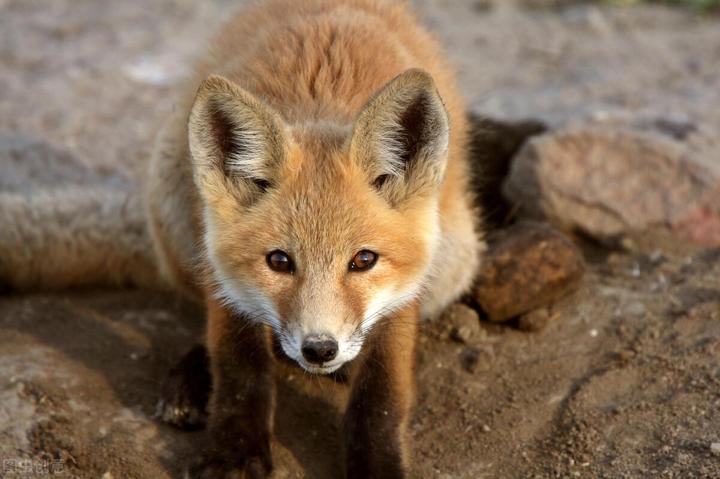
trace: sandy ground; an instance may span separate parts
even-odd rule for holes
[[[427,324],[422,332],[417,411],[411,427],[414,445],[413,477],[466,478],[497,477],[720,477],[720,456],[712,454],[710,444],[720,441],[720,252],[675,245],[623,253],[587,247],[589,270],[578,293],[554,306],[551,324],[538,334],[483,322],[478,371],[469,374],[460,365],[464,346],[449,340],[443,324]],[[53,467],[57,477],[105,478],[176,478],[184,462],[203,444],[203,432],[181,433],[153,420],[158,386],[169,366],[201,336],[203,315],[197,307],[165,294],[143,291],[90,291],[66,293],[0,296],[0,477],[47,477],[44,466]],[[578,5],[559,9],[519,9],[510,1],[488,11],[475,1],[421,0],[415,2],[426,23],[438,32],[460,70],[461,83],[473,109],[499,118],[535,117],[554,126],[588,120],[638,124],[659,118],[692,124],[694,132],[684,142],[686,149],[711,168],[720,169],[720,141],[715,136],[720,124],[720,20],[657,7],[618,9]],[[138,182],[158,123],[172,107],[172,88],[188,70],[205,39],[239,2],[178,0],[103,2],[88,0],[0,0],[0,136],[3,142],[23,137],[69,155],[88,168],[130,183]],[[278,477],[333,478],[337,465],[336,417],[318,402],[294,390],[291,380],[281,383],[275,448]]]

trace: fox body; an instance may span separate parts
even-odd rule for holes
[[[374,0],[271,0],[235,16],[219,34],[211,50],[158,138],[148,177],[146,211],[161,271],[169,282],[204,299],[208,312],[207,342],[213,385],[208,426],[212,443],[190,471],[192,477],[222,477],[235,471],[261,477],[272,469],[269,448],[272,412],[274,351],[313,374],[347,374],[350,391],[345,418],[347,477],[403,477],[407,469],[404,430],[412,402],[415,334],[419,317],[433,316],[467,290],[478,267],[483,244],[469,186],[465,111],[452,74],[433,38],[419,26],[404,4]]]

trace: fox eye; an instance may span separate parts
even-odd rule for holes
[[[362,250],[354,256],[349,265],[349,269],[352,271],[363,271],[368,270],[374,266],[378,259],[378,255],[372,251],[366,250]]]
[[[266,258],[267,263],[271,270],[282,273],[290,273],[294,272],[295,268],[294,264],[292,260],[288,254],[280,250],[274,250],[267,255]]]

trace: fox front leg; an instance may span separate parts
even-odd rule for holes
[[[376,478],[405,478],[408,473],[409,453],[406,442],[406,431],[414,396],[415,345],[418,325],[418,308],[412,306],[382,321],[374,332],[368,350],[353,382],[352,391],[344,420],[347,474],[347,479]]]
[[[274,397],[274,380],[267,336],[262,326],[249,323],[247,319],[235,316],[212,301],[208,306],[208,350],[212,375],[213,388],[210,403],[208,427],[209,445],[201,456],[190,466],[187,476],[193,479],[265,478],[272,472],[270,444]]]

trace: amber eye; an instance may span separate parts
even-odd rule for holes
[[[274,250],[266,256],[266,260],[269,267],[274,271],[284,273],[290,273],[294,272],[295,267],[293,262],[289,255],[282,251],[278,250]]]
[[[373,267],[377,261],[378,255],[372,251],[366,250],[362,250],[355,255],[351,261],[348,268],[352,271],[364,271],[369,269]]]

